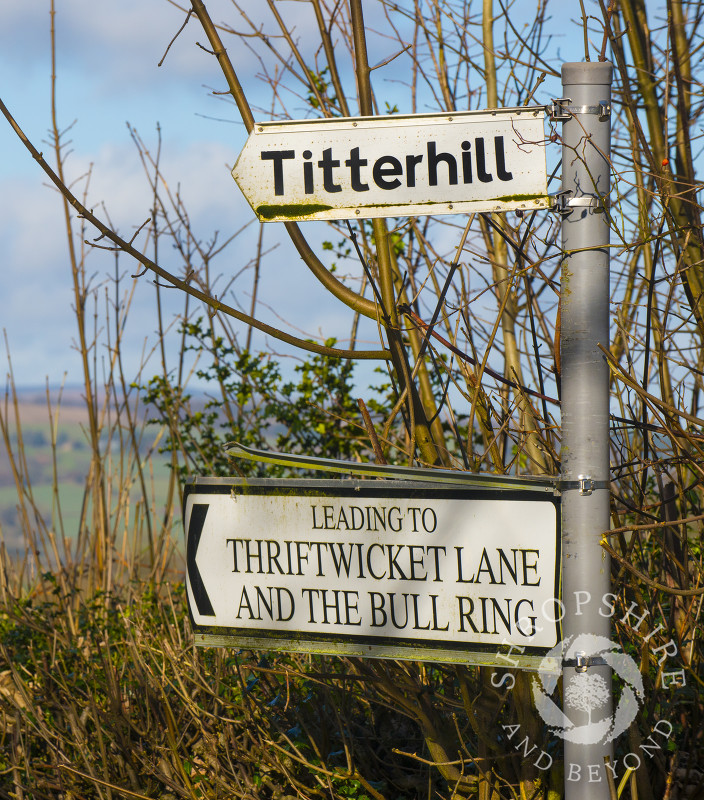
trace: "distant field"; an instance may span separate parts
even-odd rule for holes
[[[42,400],[34,395],[31,400],[21,399],[19,406],[23,425],[44,425],[49,417],[49,409],[45,399]],[[87,419],[87,413],[83,404],[78,402],[76,397],[70,402],[64,403],[58,408],[52,407],[51,412],[53,416],[58,412],[60,423],[67,423],[84,424]]]
[[[56,442],[55,453],[51,445],[51,429],[46,401],[34,391],[31,396],[20,396],[20,414],[24,461],[35,504],[43,519],[59,533],[58,509],[54,492],[54,478],[56,474],[63,529],[67,538],[72,539],[77,536],[85,483],[90,464],[90,446],[86,430],[87,414],[84,406],[79,404],[79,398],[63,404],[59,410],[55,434]],[[15,477],[4,446],[0,440],[0,527],[6,546],[14,550],[24,546],[18,508],[18,498]],[[146,470],[150,506],[155,504],[158,513],[168,486],[169,470],[165,456],[155,455],[151,470]],[[143,438],[142,457],[146,455],[158,431],[157,426],[147,427]],[[105,465],[109,472],[117,472],[119,467],[108,449],[106,437],[102,444],[104,452],[108,454]],[[13,449],[17,452],[17,430],[13,422],[10,426]],[[141,497],[141,492],[133,485],[130,494],[132,505]]]

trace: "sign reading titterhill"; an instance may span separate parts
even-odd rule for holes
[[[260,221],[277,221],[404,216],[538,209],[548,207],[543,108],[520,108],[446,114],[322,119],[318,120],[256,123],[231,173]]]
[[[185,485],[184,522],[187,533],[188,600],[197,643],[290,651],[489,664],[534,667],[559,640],[559,615],[555,607],[560,575],[558,502],[550,490],[530,491],[442,488],[397,481],[339,480],[254,480],[198,478]]]

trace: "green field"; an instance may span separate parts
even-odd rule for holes
[[[6,547],[14,551],[26,547],[22,521],[23,513],[29,517],[31,526],[38,532],[45,526],[60,538],[62,534],[69,540],[77,539],[86,485],[90,472],[91,450],[83,419],[85,412],[81,406],[70,406],[59,415],[54,447],[46,406],[32,402],[23,402],[20,407],[21,423],[21,438],[13,421],[9,424],[11,458],[4,444],[0,444],[0,527]],[[137,503],[144,504],[144,498],[134,461],[121,461],[119,435],[116,431],[110,441],[105,433],[101,439],[103,467],[110,478],[108,501],[113,509],[122,504],[124,515],[133,514]],[[168,487],[170,472],[166,456],[155,451],[150,458],[159,426],[145,426],[140,449],[149,507],[155,512],[161,512]],[[24,496],[18,494],[18,479]]]

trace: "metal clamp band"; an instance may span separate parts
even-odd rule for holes
[[[590,496],[596,490],[606,490],[610,489],[610,481],[597,481],[586,475],[579,475],[577,480],[567,481],[561,480],[557,482],[556,488],[561,492],[568,490],[579,490],[581,496]]]
[[[554,99],[551,105],[546,106],[546,111],[552,121],[560,121],[564,122],[569,120],[576,115],[597,115],[601,121],[608,119],[611,114],[611,107],[610,103],[606,101],[602,101],[597,105],[570,105],[572,98],[561,98],[559,99]]]
[[[586,654],[582,652],[575,653],[575,658],[562,660],[562,667],[574,667],[576,672],[582,673],[587,671],[588,667],[599,666],[609,666],[602,656],[586,656]]]
[[[566,204],[569,207],[587,207],[598,208],[603,210],[605,198],[593,196],[582,196],[578,197],[574,197],[569,199]]]
[[[592,208],[594,213],[601,213],[605,211],[608,206],[608,197],[604,196],[590,195],[581,195],[577,197],[570,197],[573,193],[570,189],[560,191],[552,195],[553,203],[551,210],[561,215],[565,216],[571,213],[574,208]]]

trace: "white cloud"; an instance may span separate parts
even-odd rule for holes
[[[178,83],[187,92],[204,84],[225,86],[216,59],[195,44],[207,44],[205,33],[194,16],[172,45],[162,67],[157,66],[186,17],[186,13],[167,0],[146,3],[142,0],[120,0],[116,2],[89,0],[56,0],[56,28],[57,66],[60,74],[68,69],[74,78],[92,84],[105,103],[128,94],[153,93],[156,86],[171,87]],[[0,4],[0,41],[2,45],[1,59],[25,71],[48,67],[50,47],[48,3],[26,0],[21,3]],[[314,21],[311,12],[301,16],[300,4],[280,4],[285,18],[294,30],[294,37],[310,45]],[[208,0],[208,10],[213,20],[246,31],[250,28],[228,0]],[[220,32],[235,67],[243,71],[243,81],[258,67],[249,50],[240,44],[230,47],[234,40],[225,32]],[[271,15],[263,2],[251,0],[243,4],[250,18],[258,26],[266,19],[272,33],[276,32]]]
[[[9,332],[17,382],[39,384],[47,374],[53,382],[59,381],[65,369],[70,369],[69,381],[80,379],[80,364],[72,348],[76,335],[71,279],[61,199],[55,191],[42,184],[42,174],[37,168],[33,180],[11,179],[0,197],[0,241],[5,243],[3,259],[4,289],[0,299],[2,324]],[[253,218],[229,171],[239,149],[217,141],[172,142],[166,135],[162,147],[162,170],[172,192],[181,195],[195,232],[201,241],[208,241],[217,229],[221,242]],[[294,327],[294,335],[347,337],[352,316],[327,297],[276,225],[265,227],[265,247],[280,243],[261,271],[259,317],[275,326],[288,327],[276,317],[276,312]],[[94,152],[73,153],[65,167],[67,183],[75,182],[93,165],[87,203],[102,220],[108,216],[124,238],[130,238],[137,227],[149,217],[152,199],[136,149],[130,140],[105,142]],[[129,374],[139,367],[145,336],[154,343],[157,324],[153,276],[147,274],[137,283],[123,351]],[[211,266],[211,274],[228,281],[248,265],[254,255],[257,227],[253,223]],[[102,312],[105,290],[114,291],[108,279],[114,272],[113,255],[94,250],[87,255],[86,271],[101,288],[98,297]],[[175,272],[184,268],[169,240],[161,239],[159,263]],[[252,274],[251,270],[242,275],[233,287],[241,308],[249,309]],[[175,290],[162,291],[166,320],[183,309],[184,297]],[[121,255],[119,263],[124,291],[130,286],[129,275],[138,271],[137,263]],[[73,189],[81,197],[84,183],[78,180]],[[85,235],[90,239],[97,233],[89,228]]]

